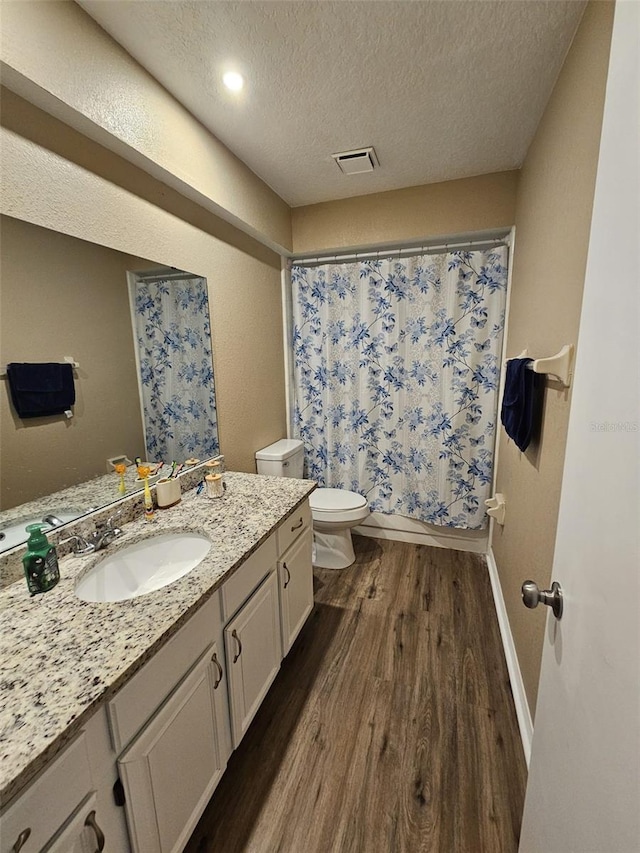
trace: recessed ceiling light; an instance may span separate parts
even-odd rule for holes
[[[234,92],[238,92],[243,88],[244,82],[242,75],[233,71],[229,71],[223,74],[223,81],[226,87]]]

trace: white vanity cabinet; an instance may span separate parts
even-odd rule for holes
[[[276,534],[265,541],[222,586],[221,593],[225,621],[224,640],[228,681],[231,730],[234,748],[237,747],[279,670],[282,657],[280,633],[280,615],[276,571],[277,551]]]
[[[277,674],[282,658],[287,654],[313,607],[312,540],[310,505],[306,502],[282,523],[276,532],[221,589],[227,617],[236,612],[225,628],[225,647],[228,671],[231,725],[234,747],[238,746]]]
[[[80,733],[0,815],[0,853],[127,853],[178,853],[183,849],[225,769],[232,749],[238,746],[278,672],[283,655],[287,653],[313,607],[311,513],[305,502],[225,580],[221,587],[191,615],[185,615],[182,627],[156,651],[149,649],[149,659],[105,705],[88,718]]]
[[[46,848],[52,840],[74,816],[78,808],[93,790],[86,735],[83,731],[48,767],[44,772],[0,818],[0,850],[4,853],[19,851],[23,853],[38,853]]]
[[[91,718],[77,737],[63,750],[19,797],[7,807],[0,818],[0,853],[90,853],[118,853],[128,850],[128,837],[122,809],[117,807],[113,798],[112,787],[116,779],[115,757],[111,749],[105,712],[103,707]]]
[[[234,747],[238,746],[279,670],[282,656],[277,578],[274,565],[267,577],[225,628],[225,644],[227,667],[229,674],[229,696],[232,734]]]
[[[222,682],[217,646],[213,644],[117,762],[126,794],[132,849],[144,853],[178,851],[182,850],[225,769],[226,763],[221,752],[218,733],[219,726],[216,693]]]
[[[224,771],[231,750],[224,656],[222,649],[222,620],[220,594],[216,592],[179,631],[116,695],[108,707],[115,747],[119,755],[117,764],[125,796],[125,806],[131,846],[134,853],[168,853],[182,850]]]
[[[313,539],[309,506],[307,502],[296,514],[282,524],[278,530],[278,574],[281,614],[281,631],[283,650],[283,657],[287,654],[313,608],[313,588],[312,553]]]

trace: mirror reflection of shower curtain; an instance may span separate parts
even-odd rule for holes
[[[132,309],[139,370],[147,460],[182,461],[189,457],[206,458],[219,453],[207,283],[205,279],[185,274],[180,278],[169,276],[162,278],[156,273],[147,277],[143,274],[134,274]]]
[[[294,264],[292,271],[294,390],[294,434],[305,442],[306,475],[323,485],[350,489],[366,496],[372,511],[406,516],[442,526],[481,530],[487,522],[484,504],[491,488],[507,279],[508,247],[501,245],[488,249],[305,266]]]

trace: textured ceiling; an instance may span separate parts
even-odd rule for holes
[[[523,160],[584,9],[582,0],[378,0],[374,2],[311,0],[224,1],[142,0],[80,0],[80,5],[185,106],[286,201],[293,206],[516,168]],[[374,145],[381,165],[374,173],[351,176],[340,174],[331,153]],[[244,73],[247,85],[238,98],[224,89],[220,74],[230,67]]]

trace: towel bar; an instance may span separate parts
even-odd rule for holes
[[[79,369],[80,365],[72,356],[64,356],[63,359],[64,362],[71,364],[72,368],[75,370]],[[0,379],[7,379],[7,374],[6,370],[0,374]]]
[[[566,387],[571,386],[574,349],[574,344],[567,344],[555,355],[550,357],[537,359],[533,360],[528,366],[528,368],[539,374],[546,374],[554,376]],[[524,358],[528,357],[528,351],[526,348],[515,358]]]

